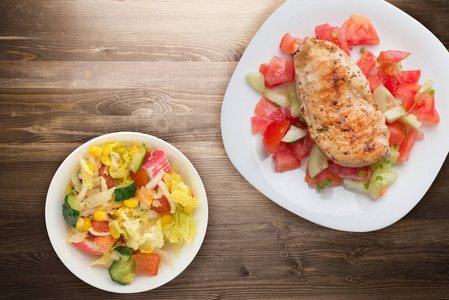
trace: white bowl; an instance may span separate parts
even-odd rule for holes
[[[193,260],[200,248],[206,233],[208,218],[208,209],[206,193],[202,181],[193,165],[179,150],[159,138],[146,134],[131,132],[116,132],[97,137],[85,143],[72,152],[63,162],[56,172],[52,180],[47,194],[45,211],[46,227],[52,246],[63,263],[71,272],[86,283],[103,290],[119,293],[133,293],[147,291],[158,287],[172,280],[184,270]],[[160,268],[157,276],[153,277],[142,275],[136,275],[134,282],[126,286],[120,285],[112,281],[106,268],[99,266],[89,267],[89,263],[96,259],[96,256],[87,254],[74,247],[71,243],[66,242],[66,234],[69,228],[63,217],[62,210],[63,200],[65,196],[65,190],[70,181],[70,175],[74,168],[79,165],[78,154],[87,155],[90,145],[99,145],[112,141],[135,142],[143,142],[152,150],[164,150],[168,160],[173,170],[180,174],[184,180],[190,187],[195,198],[199,201],[199,205],[194,209],[193,214],[197,223],[197,235],[191,245],[185,244],[178,255],[173,254],[175,270],[165,264]]]

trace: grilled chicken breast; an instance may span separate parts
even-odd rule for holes
[[[373,102],[368,80],[353,60],[337,46],[330,42],[307,37],[294,55],[294,62],[297,90],[302,115],[308,126],[309,133],[319,147],[336,163],[344,166],[357,167],[369,165],[388,158],[390,154],[389,141],[389,131],[385,124],[385,118],[382,112]]]

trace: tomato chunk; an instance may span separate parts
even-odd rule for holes
[[[251,116],[252,132],[255,135],[259,133],[264,133],[267,127],[271,121],[267,119],[263,118],[259,116],[253,116],[252,118]]]
[[[286,52],[293,54],[297,51],[298,47],[302,44],[303,40],[303,39],[293,37],[288,33],[286,33],[283,37],[280,44],[280,49]]]
[[[377,45],[380,43],[379,38],[375,29],[373,25],[368,17],[363,15],[357,15],[353,14],[349,19],[345,21],[341,28],[341,32],[342,31],[349,45],[357,45],[362,44]]]
[[[273,156],[273,159],[275,163],[275,168],[276,172],[280,172],[281,173],[287,171],[296,169],[300,167],[301,167],[301,162],[293,153],[286,149],[285,150],[281,150],[276,152]]]
[[[410,83],[418,83],[419,80],[421,75],[421,70],[410,70],[408,71],[402,71],[401,75],[405,82]]]
[[[290,121],[273,121],[273,122],[269,124],[264,134],[263,141],[263,143],[265,147],[269,153],[274,153],[277,149],[281,141],[288,129],[290,125]]]
[[[389,51],[381,51],[379,55],[378,60],[381,64],[384,63],[391,63],[395,64],[398,63],[408,57],[411,53],[410,52],[391,50],[387,50]]]
[[[402,100],[402,105],[406,111],[408,111],[413,107],[414,103],[414,98],[418,90],[420,89],[421,85],[414,83],[409,83],[405,82],[400,84],[399,85],[396,91],[396,95],[395,95],[398,99]]]
[[[265,76],[265,82],[268,87],[272,87],[288,82],[292,82],[295,80],[295,76],[293,59],[288,59],[281,57],[274,56],[270,62],[266,71]]]
[[[349,46],[344,36],[339,27],[332,27],[328,23],[317,26],[316,25],[315,32],[316,39],[329,41],[333,43],[339,47],[350,56],[350,51]]]
[[[387,127],[389,128],[390,133],[389,146],[401,144],[404,139],[405,135],[406,134],[404,125],[398,121],[395,122],[390,124],[391,123],[386,122]]]
[[[362,180],[367,178],[369,174],[369,166],[363,167],[350,167],[342,166],[331,161],[328,168],[330,172],[331,172],[337,175],[341,178],[345,178],[358,180]]]
[[[312,178],[309,173],[307,168],[305,181],[310,184],[318,186],[319,189],[323,188],[327,186],[331,187],[336,186],[340,186],[342,183],[342,179],[337,174],[333,173],[328,169],[330,168],[326,168],[326,169],[320,172],[316,177]]]
[[[417,139],[421,141],[424,137],[423,133],[418,131],[414,129],[410,129],[406,135],[399,149],[400,155],[399,154],[398,162],[403,162],[408,161],[410,154],[411,150],[413,147]]]
[[[151,210],[155,211],[160,214],[166,214],[170,213],[171,208],[168,199],[164,196],[160,197],[162,198],[157,199],[153,199],[151,206]]]
[[[411,109],[409,113],[416,115],[419,121],[424,122],[428,122],[432,124],[436,124],[439,123],[440,119],[439,115],[436,110],[435,107],[435,101],[433,93],[432,95],[428,95],[424,97],[421,101],[419,105],[416,103],[414,107]]]
[[[312,147],[306,138],[303,139],[297,142],[292,145],[288,144],[286,145],[289,150],[300,160],[301,160],[309,156],[311,151],[311,147]]]
[[[102,163],[98,171],[99,175],[105,179],[108,189],[109,189],[116,186],[117,185],[115,181],[110,175],[105,173],[104,168],[105,170],[105,165],[103,164]]]
[[[383,84],[383,78],[377,74],[373,74],[369,73],[370,74],[366,74],[366,77],[370,85],[370,89],[372,93],[379,85]],[[374,69],[376,69],[375,67]]]
[[[364,74],[367,75],[376,65],[376,58],[370,51],[366,50],[365,51],[358,61],[357,60],[357,64]]]
[[[148,254],[146,253],[137,253],[132,256],[136,263],[135,273],[145,274],[149,276],[155,276],[158,274],[159,264],[161,259],[160,255],[153,253]]]
[[[273,102],[264,97],[262,97],[258,103],[256,105],[255,110],[255,114],[265,119],[267,119],[273,121],[278,120],[283,121],[284,119],[284,115],[282,110],[281,107],[276,107],[273,103]]]
[[[266,64],[261,64],[259,70],[259,72],[263,74],[265,77],[266,72],[268,68],[268,64],[264,63]]]
[[[109,222],[107,221],[98,221],[94,220],[93,222],[92,220],[92,228],[97,232],[109,232]]]
[[[130,172],[130,177],[134,180],[137,187],[138,188],[140,188],[146,185],[149,181],[149,179],[147,171],[143,168],[139,168],[139,170],[135,173],[131,171]]]
[[[117,240],[110,235],[107,236],[101,236],[95,237],[94,242],[103,253],[105,253],[113,246],[116,241]]]

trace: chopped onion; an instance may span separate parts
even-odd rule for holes
[[[112,197],[113,192],[115,191],[115,187],[112,188],[107,190],[103,192],[101,192],[93,196],[89,197],[85,199],[86,207],[88,209],[95,207],[96,207],[105,203],[111,199]]]
[[[163,193],[162,189],[159,187],[158,186],[157,194],[155,194],[153,195],[153,199],[160,199],[162,197]]]
[[[161,180],[158,184],[160,188],[161,188],[164,195],[167,199],[170,205],[170,213],[174,213],[176,210],[176,206],[173,200],[170,199],[169,194],[168,188],[164,182],[162,181]]]
[[[92,190],[88,190],[86,193],[86,196],[89,197],[95,195],[95,194],[100,193],[100,189],[90,189]]]
[[[158,174],[145,186],[147,190],[148,189],[153,189],[161,180],[165,173],[163,170],[160,170]]]
[[[175,269],[175,265],[172,256],[167,252],[163,250],[158,248],[154,248],[153,251],[153,253],[160,255],[162,261],[168,265],[168,267],[169,265],[174,272]]]
[[[89,229],[89,232],[96,236],[109,236],[110,234],[110,232],[99,232],[95,231],[91,226]]]
[[[77,167],[76,170],[75,168],[71,174],[71,180],[74,186],[76,192],[79,193],[80,193],[82,189],[82,185],[78,176],[79,170]]]
[[[82,189],[76,197],[76,200],[79,201],[83,200],[87,192],[87,188],[88,189],[86,184],[81,185],[84,187]]]
[[[79,155],[79,161],[80,165],[84,172],[85,171],[87,174],[92,175],[93,175],[93,173],[90,169],[87,164],[87,162],[81,155],[80,153]]]
[[[104,178],[104,177],[101,176],[100,178],[101,192],[103,192],[107,190],[108,189],[106,181]]]

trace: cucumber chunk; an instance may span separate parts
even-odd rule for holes
[[[374,171],[369,180],[369,184],[368,191],[369,195],[374,199],[378,199],[381,196],[380,193],[382,189],[387,188],[399,177],[398,173],[394,171],[391,171],[391,163],[383,162],[377,165],[379,166]]]
[[[136,265],[135,260],[131,258],[129,258],[125,260],[121,258],[120,260],[114,262],[109,269],[109,273],[112,280],[122,285],[127,285],[133,282],[135,275],[134,273]]]
[[[409,128],[418,129],[422,124],[419,120],[418,122],[416,115],[412,114],[407,114],[409,115],[404,116],[399,119],[399,122]]]
[[[390,109],[398,105],[398,103],[396,99],[395,98],[385,86],[381,85],[379,85],[373,92],[373,100],[375,104],[379,106],[379,107],[384,113]]]
[[[284,107],[289,106],[288,87],[285,85],[281,85],[270,89],[266,89],[265,92],[265,97],[280,106]]]
[[[124,183],[118,185],[114,191],[113,197],[116,202],[122,201],[128,199],[129,199],[135,196],[137,189],[134,179],[132,181]]]
[[[414,100],[415,98],[415,102],[417,102],[419,101],[427,95],[429,94],[432,89],[433,85],[434,82],[431,80],[427,80],[421,87],[416,94]]]
[[[308,170],[310,177],[314,177],[329,166],[328,163],[328,159],[325,153],[315,144],[312,148],[311,151],[308,163]]]
[[[64,218],[69,225],[75,228],[76,228],[76,224],[78,217],[79,219],[80,211],[80,203],[81,201],[76,199],[76,197],[70,194],[66,195],[63,206],[63,214]]]
[[[254,89],[262,94],[266,93],[265,92],[265,81],[263,73],[251,71],[253,72],[247,72],[247,77],[248,81],[250,84]]]
[[[386,119],[388,123],[393,123],[399,119],[404,116],[406,116],[406,112],[403,106],[402,105],[398,105],[398,106],[393,107],[388,110],[384,113]]]
[[[345,187],[346,188],[353,191],[359,192],[363,194],[368,194],[368,186],[369,186],[365,181],[349,179],[343,179],[343,183]]]
[[[137,152],[134,154],[130,164],[129,167],[132,172],[136,173],[140,167],[141,167],[145,157],[147,149],[144,143],[139,147],[139,148]]]
[[[125,261],[126,261],[132,256],[133,252],[133,250],[131,248],[123,246],[119,246],[114,249],[114,251],[115,251],[121,256],[119,257]]]
[[[295,126],[290,126],[289,130],[287,132],[284,136],[282,140],[282,142],[286,142],[289,143],[300,140],[300,139],[304,138],[307,134],[308,133],[304,130]]]

